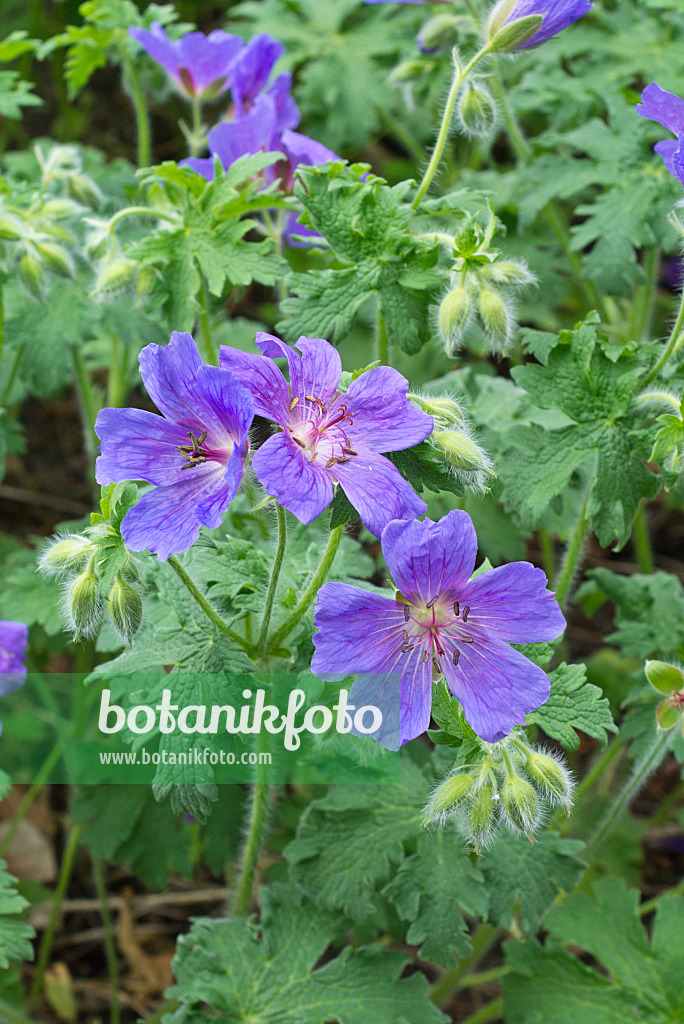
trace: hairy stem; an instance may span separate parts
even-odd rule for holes
[[[167,563],[175,572],[190,594],[213,624],[225,635],[246,650],[248,646],[244,638],[231,629],[225,621],[204,596],[193,579],[175,555],[170,555]]]
[[[390,348],[390,343],[385,320],[380,304],[378,299],[377,320],[377,358],[382,365],[391,365]]]
[[[639,505],[633,526],[632,539],[635,553],[639,567],[641,573],[648,574],[653,573],[655,569],[653,553],[650,538],[648,521],[643,500]]]
[[[660,372],[674,354],[678,351],[681,342],[684,337],[684,289],[683,289],[678,312],[676,320],[669,337],[666,346],[661,355],[651,370],[644,378],[642,383],[646,385],[656,378]]]
[[[129,88],[135,114],[137,133],[137,160],[139,168],[148,167],[151,162],[151,137],[150,120],[137,69],[134,62],[131,58],[126,58],[124,62],[125,76],[126,83]]]
[[[16,351],[14,359],[8,377],[7,382],[0,398],[0,408],[5,407],[8,401],[26,351],[28,346],[28,342],[23,342]]]
[[[633,341],[648,341],[654,309],[660,263],[660,250],[656,247],[647,251],[644,263],[646,281],[637,291],[633,307],[631,330]]]
[[[449,135],[456,102],[462,86],[476,65],[489,52],[489,46],[484,46],[463,69],[457,65],[447,99],[434,149],[427,168],[418,188],[417,192],[412,204],[413,209],[416,210],[425,196],[439,167]]]
[[[202,283],[199,307],[199,318],[205,357],[208,362],[216,366],[219,361],[219,353],[214,342],[211,325],[210,308],[210,298],[208,286],[206,280],[199,267],[197,269],[201,276]]]
[[[42,991],[44,975],[49,963],[60,915],[61,907],[66,894],[74,866],[75,860],[84,826],[79,824],[72,827],[65,848],[47,927],[43,935],[38,954],[36,968],[28,998],[26,1010],[30,1014]]]
[[[253,787],[247,838],[242,859],[239,877],[232,908],[233,917],[249,914],[258,860],[265,836],[270,804],[270,783],[257,781]]]
[[[100,906],[100,911],[105,932],[105,948],[110,988],[110,1024],[120,1024],[119,976],[116,945],[106,889],[103,863],[99,860],[92,860],[93,875]]]
[[[433,984],[429,991],[429,996],[432,1002],[438,1006],[442,1006],[446,1004],[454,993],[464,986],[464,980],[470,970],[479,962],[498,940],[503,931],[486,924],[481,924],[475,930],[471,939],[471,951],[470,955],[462,959],[453,967],[445,971],[443,975]]]
[[[672,743],[674,730],[668,731],[658,730],[650,745],[640,760],[635,766],[630,777],[612,804],[598,827],[587,843],[585,851],[600,844],[606,837],[622,814],[653,772],[657,769]]]
[[[263,616],[256,646],[257,650],[265,650],[267,646],[268,632],[279,578],[283,563],[287,540],[287,526],[285,510],[277,503],[278,540],[266,597]]]
[[[279,648],[283,641],[298,624],[316,597],[331,568],[340,545],[343,534],[343,526],[338,526],[331,531],[329,540],[319,565],[311,581],[297,605],[285,621],[269,639],[268,650],[273,653]]]
[[[589,526],[587,515],[587,509],[588,497],[583,502],[565,553],[564,559],[554,586],[557,600],[562,610],[565,609],[575,575],[580,564]]]

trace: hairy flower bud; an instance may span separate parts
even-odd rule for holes
[[[65,597],[66,611],[71,624],[77,637],[88,637],[93,635],[99,622],[101,613],[101,599],[98,581],[90,565],[86,570],[74,577],[68,586]]]
[[[509,774],[503,784],[501,795],[501,805],[508,821],[514,828],[530,836],[538,823],[539,817],[539,801],[534,788],[529,782],[515,774]]]
[[[496,53],[512,53],[535,35],[543,24],[543,15],[529,15],[503,25],[498,31],[495,26],[499,24],[501,20],[496,7],[488,25],[488,37],[490,51]]]
[[[69,534],[65,536],[59,536],[44,550],[39,559],[38,564],[39,569],[45,576],[55,576],[78,569],[87,557],[91,556],[93,546],[88,538],[79,534]]]
[[[143,609],[142,600],[138,590],[118,574],[108,594],[108,604],[111,620],[116,630],[126,643],[130,643],[141,626]]]
[[[447,346],[447,351],[450,355],[461,341],[472,314],[472,300],[468,291],[463,285],[459,285],[443,298],[439,311],[439,324],[440,332]]]
[[[16,241],[23,237],[24,231],[24,226],[21,220],[7,213],[0,216],[0,239],[11,241]]]
[[[453,46],[457,42],[459,19],[452,14],[442,13],[429,19],[421,29],[416,40],[418,49],[425,54],[431,54],[444,47]]]
[[[461,95],[458,109],[459,117],[464,131],[469,135],[475,137],[485,137],[491,134],[496,123],[497,115],[497,107],[490,93],[480,83],[476,86],[469,82]]]
[[[467,821],[469,838],[472,842],[477,854],[489,844],[493,834],[496,816],[496,810],[492,786],[488,783],[480,788],[475,795],[468,809]]]
[[[422,77],[426,71],[426,62],[418,58],[413,58],[402,62],[394,68],[390,76],[391,81],[398,84],[414,81]]]
[[[512,319],[509,307],[499,293],[486,287],[481,287],[478,298],[478,311],[483,328],[495,351],[503,351],[510,337],[512,326]]]
[[[55,221],[62,220],[80,215],[82,209],[81,205],[72,200],[62,197],[51,197],[43,203],[41,211],[42,216],[47,217]]]
[[[468,433],[454,430],[435,430],[430,439],[444,460],[451,468],[472,471],[491,471],[491,462],[483,450],[472,438]]]
[[[26,289],[37,298],[42,298],[45,284],[45,271],[43,265],[39,259],[31,253],[27,251],[22,255],[19,266],[20,277]]]
[[[498,260],[481,268],[480,273],[481,277],[487,277],[494,283],[512,288],[521,287],[535,283],[536,279],[525,263],[505,260]]]
[[[51,272],[62,277],[71,277],[74,273],[74,264],[68,252],[61,245],[51,242],[36,242],[37,252],[44,263]]]
[[[99,208],[103,199],[102,193],[96,184],[89,176],[81,174],[77,174],[68,176],[67,183],[67,188],[70,195],[74,200],[95,210]]]
[[[464,804],[468,798],[476,776],[472,774],[458,774],[449,777],[436,789],[425,811],[424,824],[438,818],[443,818]]]
[[[552,804],[569,808],[572,801],[572,782],[570,773],[562,761],[542,751],[530,751],[526,764],[526,771],[530,780]]]
[[[433,418],[435,425],[446,427],[455,423],[465,424],[465,417],[461,408],[456,400],[447,395],[441,396],[428,396],[416,394],[408,394],[409,400]]]
[[[105,263],[101,268],[96,279],[93,290],[93,294],[111,294],[131,283],[134,279],[139,269],[139,264],[135,261],[124,257],[120,257]]]

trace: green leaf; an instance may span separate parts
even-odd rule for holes
[[[650,452],[634,437],[629,409],[641,367],[627,357],[614,363],[601,351],[595,315],[591,316],[572,332],[564,332],[559,345],[549,353],[547,366],[527,364],[512,371],[516,382],[526,390],[532,403],[543,409],[560,410],[573,424],[544,432],[530,427],[516,427],[508,434],[511,447],[501,466],[501,475],[505,483],[504,504],[525,520],[536,523],[552,499],[564,490],[574,470],[587,460],[592,461],[593,477],[588,502],[588,518],[603,547],[615,541],[619,547],[626,543],[641,499],[653,497],[659,490],[660,480],[644,466]]]
[[[173,967],[177,982],[167,993],[168,998],[179,1001],[179,1007],[163,1019],[170,1024],[206,1024],[217,1019],[260,1022],[264,1024],[319,1024],[323,1021],[341,1024],[395,1024],[401,1020],[417,1024],[437,1024],[446,1019],[427,997],[427,980],[418,972],[405,979],[397,980],[408,960],[407,955],[377,946],[347,947],[320,967],[315,967],[341,929],[335,918],[304,903],[300,892],[291,886],[271,885],[260,889],[261,914],[259,928],[250,919],[196,919],[189,933],[180,937]]]
[[[618,645],[626,656],[636,656],[643,659],[659,655],[669,655],[684,650],[684,588],[676,576],[661,571],[651,574],[634,574],[630,576],[621,576],[602,568],[588,571],[589,582],[585,583],[578,593],[580,598],[597,589],[616,605],[615,623],[616,629],[605,639],[610,643]]]
[[[35,935],[34,929],[20,916],[28,905],[28,901],[18,894],[15,888],[16,879],[6,871],[6,863],[0,859],[0,969],[6,970],[10,964],[33,959],[34,953],[31,941]]]
[[[405,860],[392,880],[383,891],[385,896],[392,901],[401,917],[412,922],[406,936],[406,943],[421,946],[420,957],[447,966],[453,965],[454,957],[467,957],[471,948],[464,914],[481,918],[487,916],[488,896],[481,873],[473,866],[458,837],[440,828],[435,834],[426,834],[419,836],[416,853]]]
[[[568,665],[563,663],[550,674],[551,693],[548,700],[542,707],[526,716],[526,725],[538,724],[545,733],[562,743],[568,749],[578,749],[580,741],[577,729],[599,740],[604,746],[607,741],[607,731],[617,732],[610,710],[609,703],[597,686],[586,682],[586,665]]]
[[[574,888],[585,867],[574,855],[583,849],[584,842],[560,839],[554,831],[546,831],[539,836],[534,846],[526,837],[508,836],[501,838],[491,850],[480,857],[479,866],[483,873],[490,896],[490,920],[507,928],[514,914],[518,915],[524,931],[535,931],[548,909],[556,899]]]
[[[322,167],[299,167],[295,195],[304,206],[306,223],[322,234],[331,247],[339,267],[289,275],[288,282],[291,295],[281,306],[286,316],[277,327],[290,338],[310,333],[337,340],[348,334],[361,308],[372,298],[378,303],[391,341],[408,353],[416,353],[431,335],[427,306],[444,277],[438,267],[439,247],[435,239],[411,234],[408,229],[415,215],[407,201],[408,182],[392,187],[373,174],[362,180],[368,165],[345,166],[340,163],[332,163]]]
[[[585,893],[574,893],[546,916],[545,926],[551,934],[544,947],[533,941],[506,944],[507,961],[514,971],[504,980],[504,1000],[506,1020],[512,1024],[564,1024],[569,1020],[582,1024],[622,1024],[628,1020],[647,1021],[651,1024],[670,1024],[681,1019],[684,1008],[684,990],[681,984],[681,959],[684,952],[681,930],[681,916],[684,911],[684,896],[672,892],[659,900],[650,943],[638,913],[639,890],[627,890],[622,880],[609,877],[594,883],[594,898]],[[560,942],[584,949],[594,957],[602,972],[586,966],[562,947]]]
[[[437,493],[447,491],[460,496],[465,492],[462,484],[436,456],[434,449],[426,440],[412,448],[401,451],[389,453],[387,457],[392,461],[404,477],[417,492],[431,491]]]

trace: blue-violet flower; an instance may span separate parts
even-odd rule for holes
[[[668,139],[656,144],[654,149],[662,158],[668,171],[684,185],[684,100],[675,94],[668,92],[655,83],[651,83],[643,91],[640,104],[635,108],[638,114],[647,119],[655,121],[673,133],[677,138],[673,140]]]
[[[231,83],[232,68],[243,47],[242,37],[219,30],[212,31],[209,35],[199,32],[190,33],[172,42],[159,22],[153,22],[150,30],[134,27],[129,27],[129,35],[140,44],[151,57],[165,69],[183,94],[191,98],[216,96],[227,89]]]
[[[22,686],[26,679],[27,671],[24,663],[28,638],[28,627],[22,622],[0,620],[0,696],[5,696]],[[3,726],[0,722],[0,734]]]

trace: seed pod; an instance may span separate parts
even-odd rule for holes
[[[440,425],[446,427],[456,423],[461,424],[465,423],[465,417],[461,407],[456,400],[447,395],[434,397],[415,394],[408,394],[409,400],[427,414],[432,416],[436,426]]]
[[[519,776],[509,774],[503,784],[501,796],[501,801],[504,812],[510,824],[515,828],[529,836],[539,822],[539,802],[536,792],[531,784]]]
[[[73,628],[77,637],[88,637],[94,635],[101,616],[101,598],[97,579],[90,565],[86,570],[73,578],[66,592],[66,609]]]
[[[470,82],[464,90],[459,101],[458,113],[463,128],[468,135],[475,137],[487,137],[493,131],[497,117],[497,107],[490,93],[481,85],[474,85]]]
[[[472,314],[472,302],[469,292],[463,285],[459,285],[443,298],[439,311],[439,324],[440,332],[447,346],[447,353],[451,354],[461,341]]]
[[[111,620],[116,630],[126,643],[130,643],[141,626],[143,609],[142,600],[138,590],[118,574],[108,594],[108,604]]]
[[[478,444],[466,433],[453,430],[441,430],[433,432],[430,439],[444,460],[452,468],[472,471],[489,470],[491,465],[490,461]]]
[[[512,321],[509,308],[506,303],[498,293],[486,287],[482,287],[479,292],[478,303],[478,311],[483,328],[489,340],[495,351],[503,351],[511,335]]]
[[[526,764],[526,772],[532,783],[538,787],[546,798],[553,804],[569,807],[572,801],[572,781],[570,773],[563,762],[550,755],[540,751],[531,751]]]
[[[61,246],[52,242],[47,241],[36,243],[37,252],[44,263],[51,272],[62,277],[71,277],[74,273],[74,267],[73,262],[68,252]]]
[[[27,290],[38,299],[42,299],[45,285],[45,273],[43,265],[33,254],[27,251],[22,255],[19,266],[20,275],[22,282]]]
[[[650,660],[646,662],[644,671],[649,682],[658,692],[669,696],[672,692],[684,689],[684,672],[676,666],[665,662],[654,660]]]
[[[467,820],[469,836],[477,853],[489,843],[493,832],[496,815],[492,786],[488,783],[479,789],[472,801],[468,810]]]
[[[42,552],[38,563],[39,569],[45,576],[55,576],[78,569],[92,553],[92,544],[88,538],[79,534],[59,536]]]
[[[21,220],[8,214],[3,214],[0,218],[0,239],[11,241],[16,241],[23,237],[23,230],[24,226]]]
[[[419,33],[416,42],[418,49],[425,54],[433,54],[443,47],[452,46],[457,42],[459,18],[447,13],[441,13],[431,18],[424,24]]]
[[[486,277],[496,284],[504,285],[513,289],[535,283],[536,279],[524,262],[518,262],[502,260],[497,260],[494,262],[481,268],[479,272],[482,277]]]
[[[41,215],[52,220],[62,220],[77,216],[81,213],[82,208],[81,205],[69,199],[61,197],[53,197],[48,199],[42,204]]]
[[[438,787],[426,809],[425,822],[449,814],[465,803],[472,788],[475,778],[475,774],[458,774],[449,777]]]

